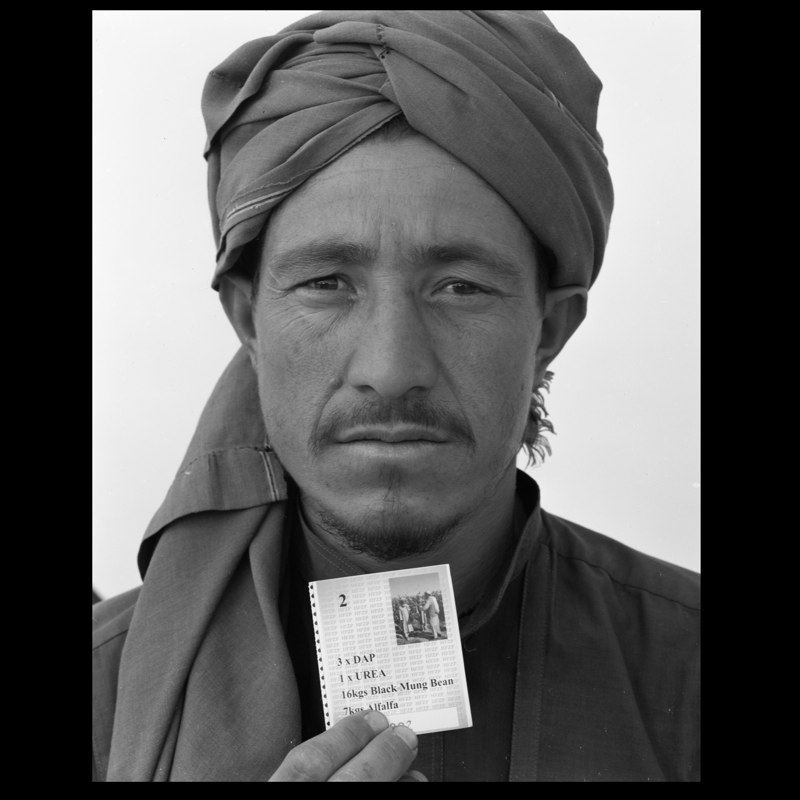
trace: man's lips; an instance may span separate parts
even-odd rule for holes
[[[431,443],[445,443],[448,439],[447,435],[443,432],[422,427],[414,426],[395,426],[390,428],[380,427],[370,427],[349,429],[333,438],[338,443],[369,442],[380,442],[389,444],[422,442]]]

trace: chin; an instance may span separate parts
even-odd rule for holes
[[[326,531],[340,540],[352,551],[369,555],[379,560],[390,561],[426,553],[440,545],[458,525],[461,519],[460,515],[452,515],[446,518],[441,517],[441,507],[438,514],[426,513],[421,509],[414,509],[407,503],[386,501],[376,506],[353,513],[353,509],[317,509],[318,520]]]

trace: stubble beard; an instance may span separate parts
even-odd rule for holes
[[[399,495],[395,476],[385,497],[381,508],[362,512],[360,516],[346,515],[332,509],[313,504],[313,516],[318,525],[330,536],[352,552],[366,555],[383,562],[390,562],[430,552],[446,540],[461,523],[464,515],[454,514],[451,518],[432,522],[421,520],[419,511],[412,511]]]
[[[390,562],[426,553],[434,549],[444,541],[458,525],[458,519],[443,524],[427,525],[388,511],[369,512],[363,520],[344,519],[339,515],[329,510],[319,510],[317,514],[319,523],[323,529],[354,553],[364,554],[383,562]]]

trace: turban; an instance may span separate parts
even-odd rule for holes
[[[212,286],[235,264],[244,247],[260,234],[272,209],[303,182],[401,112],[413,128],[476,172],[513,208],[538,241],[554,255],[549,286],[591,287],[602,263],[614,194],[595,120],[601,84],[572,43],[560,34],[542,11],[322,11],[289,26],[280,33],[246,43],[209,74],[201,101],[208,135],[205,153],[209,170],[209,196],[217,250],[217,265]]]

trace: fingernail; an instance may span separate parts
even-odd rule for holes
[[[388,721],[384,715],[379,712],[371,710],[365,715],[365,719],[370,727],[375,733],[379,733],[388,727]]]
[[[402,724],[398,724],[393,729],[396,734],[413,750],[417,749],[417,745],[418,741],[417,736],[411,729]]]

